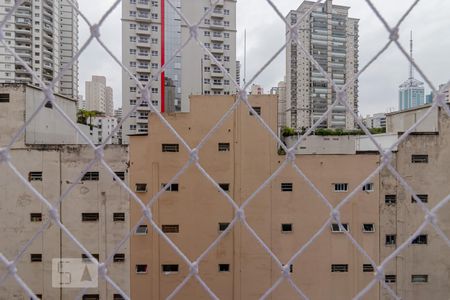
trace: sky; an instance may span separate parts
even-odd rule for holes
[[[450,77],[450,19],[447,15],[450,10],[450,0],[421,0],[401,25],[399,31],[401,44],[409,51],[409,36],[412,29],[414,38],[414,59],[435,86],[448,82]],[[237,0],[237,59],[243,62],[244,52],[244,30],[247,30],[247,81],[285,44],[285,25],[266,0]],[[388,50],[359,77],[359,105],[360,115],[365,115],[394,110],[398,108],[398,86],[409,77],[409,63],[397,47],[393,43]],[[370,8],[365,0],[334,0],[333,4],[350,6],[349,16],[360,19],[359,62],[360,68],[366,65],[372,58],[388,41],[389,34]],[[113,88],[116,108],[121,106],[121,68],[95,40],[88,47],[81,56],[79,62],[80,82],[80,94],[84,95],[85,82],[93,75],[103,75],[107,77],[107,84]],[[114,55],[121,60],[121,4],[119,4],[110,15],[101,28],[101,38]],[[254,82],[263,86],[267,91],[285,77],[285,52],[283,52],[258,76]],[[410,0],[371,0],[392,27],[414,1]],[[115,0],[78,0],[80,9],[94,25],[110,7]],[[272,0],[284,16],[290,11],[297,8],[302,1],[288,0]],[[89,26],[80,18],[79,25],[81,47],[90,35]],[[415,78],[422,80],[416,71]],[[426,84],[426,94],[431,90]]]

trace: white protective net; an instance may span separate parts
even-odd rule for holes
[[[331,222],[336,222],[354,246],[371,264],[375,270],[373,280],[353,298],[360,299],[378,282],[395,299],[400,299],[392,288],[384,281],[385,267],[408,246],[423,230],[426,226],[431,225],[446,244],[450,247],[450,240],[438,225],[437,213],[450,199],[450,194],[431,209],[426,206],[406,181],[391,164],[393,149],[405,140],[429,114],[440,107],[450,116],[450,111],[444,100],[443,88],[438,91],[421,69],[412,59],[399,42],[399,27],[420,0],[415,0],[394,26],[390,26],[371,0],[365,1],[375,15],[382,23],[389,34],[389,38],[384,46],[354,77],[349,79],[343,87],[337,86],[330,77],[313,58],[300,42],[297,29],[306,14],[298,18],[297,24],[292,25],[283,15],[272,0],[260,0],[269,4],[290,30],[287,41],[243,87],[239,86],[235,80],[235,76],[230,74],[211,52],[198,40],[198,28],[220,0],[210,0],[211,5],[202,18],[195,24],[186,18],[171,0],[168,0],[169,5],[178,13],[181,19],[190,29],[190,37],[166,64],[170,64],[174,59],[190,41],[194,40],[217,65],[238,91],[236,102],[200,142],[194,149],[190,147],[157,109],[151,103],[150,83],[144,86],[133,74],[108,48],[101,39],[101,27],[111,13],[122,1],[117,0],[97,23],[92,23],[72,2],[68,0],[84,22],[90,27],[91,35],[74,56],[70,64],[64,66],[50,85],[46,85],[19,56],[10,45],[5,42],[3,30],[7,20],[11,18],[23,1],[17,1],[0,24],[0,40],[3,45],[40,84],[45,96],[41,104],[22,127],[12,138],[10,143],[0,150],[0,161],[3,167],[9,168],[17,177],[47,209],[50,217],[26,244],[21,245],[16,256],[11,259],[0,254],[1,261],[8,271],[0,276],[0,285],[5,284],[6,279],[12,277],[32,299],[39,299],[18,274],[16,266],[21,257],[32,243],[53,223],[98,267],[99,280],[103,280],[125,299],[131,299],[109,275],[107,269],[117,251],[128,241],[139,225],[145,221],[152,225],[154,230],[179,256],[190,268],[187,276],[167,298],[173,299],[188,281],[195,278],[212,299],[219,299],[199,275],[199,262],[240,222],[280,267],[280,276],[260,298],[266,299],[283,281],[287,281],[300,298],[309,298],[292,279],[289,267],[329,226]],[[112,137],[123,123],[138,107],[144,101],[150,104],[152,111],[179,141],[190,154],[190,159],[164,187],[145,204],[124,182],[120,180],[104,159],[103,152],[106,142],[98,146],[94,145],[89,137],[84,134],[55,101],[53,88],[74,61],[76,61],[93,40],[97,40],[114,61],[133,78],[142,95],[132,110],[123,116],[121,123],[113,130],[108,139]],[[59,206],[76,185],[71,184],[58,200],[53,203],[47,199],[24,178],[11,161],[10,152],[11,147],[24,133],[26,127],[45,105],[49,100],[67,123],[71,125],[95,151],[95,157],[72,182],[79,182],[85,173],[96,163],[101,163],[116,181],[142,209],[142,217],[123,238],[112,253],[103,261],[98,261],[83,245],[60,220]],[[337,100],[318,121],[301,136],[294,146],[288,149],[266,123],[254,110],[248,100],[247,91],[256,78],[283,52],[291,41],[295,41],[301,50],[318,70],[325,76],[337,95]],[[345,90],[394,43],[431,88],[435,96],[430,109],[389,148],[384,151],[347,102]],[[381,156],[381,164],[334,208],[327,199],[300,169],[295,160],[295,148],[325,120],[336,105],[344,105],[377,148]],[[239,206],[199,164],[199,151],[213,134],[240,105],[247,106],[260,123],[262,130],[266,130],[287,154],[285,160],[275,172]],[[301,178],[306,181],[330,210],[329,218],[322,227],[283,264],[271,249],[264,242],[246,220],[245,209],[261,190],[269,184],[287,165],[291,165]],[[340,220],[340,209],[356,195],[358,191],[384,168],[387,168],[407,192],[413,195],[425,215],[423,224],[378,265],[349,232],[345,230]],[[228,227],[218,237],[195,261],[191,261],[161,229],[152,217],[152,207],[170,184],[175,182],[190,166],[195,166],[223,195],[235,211],[235,216]],[[157,79],[166,67],[162,66],[152,79]],[[311,11],[323,1],[317,1]],[[81,298],[84,291],[81,291],[77,298]]]

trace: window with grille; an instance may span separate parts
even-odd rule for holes
[[[177,273],[179,270],[179,265],[177,264],[163,264],[162,267],[162,272],[166,274],[175,273]]]
[[[219,183],[219,187],[224,191],[229,191],[230,184],[226,183]]]
[[[348,272],[348,264],[332,264],[331,267],[331,272]]]
[[[414,244],[427,244],[428,240],[427,235],[425,234],[421,234],[423,235],[418,235],[417,237],[413,239],[411,243]]]
[[[389,194],[391,195],[385,195],[385,204],[390,205],[395,205],[397,200],[397,196],[393,194]]]
[[[99,300],[100,298],[99,294],[85,294],[82,296],[82,300]]]
[[[99,179],[99,172],[86,172],[83,176],[81,180],[84,181],[98,181]]]
[[[219,272],[229,272],[230,270],[230,265],[228,264],[219,264],[218,266]]]
[[[334,191],[339,192],[344,192],[348,191],[348,183],[335,183],[334,186]]]
[[[121,222],[125,221],[125,213],[121,212],[116,212],[118,213],[113,213],[113,221],[116,222]]]
[[[252,107],[255,112],[259,115],[261,115],[261,107]],[[252,117],[253,114],[252,110],[251,112],[250,110],[249,113]]]
[[[42,260],[42,254],[30,254],[30,261],[33,262],[41,262]]]
[[[84,263],[85,262],[89,263],[91,262],[90,258],[85,254],[83,253],[82,252],[81,257]],[[99,261],[99,254],[95,253],[91,253],[92,256],[98,261]]]
[[[168,186],[167,186],[165,190],[167,191],[174,192],[178,192],[179,190],[179,184],[177,183],[173,183]],[[162,183],[161,186],[162,190],[167,184],[166,183]]]
[[[375,227],[373,223],[367,223],[363,224],[363,232],[375,232]]]
[[[147,192],[147,184],[145,183],[136,183],[135,188],[136,192]]]
[[[148,233],[148,229],[147,225],[139,225],[136,229],[135,234],[138,235],[146,235]]]
[[[0,93],[0,103],[6,103],[10,102],[10,94],[6,93]]]
[[[338,223],[334,223],[332,224],[331,225],[331,231],[334,232],[342,232],[347,231],[347,232],[349,231],[349,227],[348,223],[344,223],[342,224],[342,228],[340,227]]]
[[[31,182],[32,181],[42,181],[43,179],[43,173],[39,171],[35,171],[33,172],[29,172],[28,176],[28,180]]]
[[[42,220],[42,213],[30,213],[30,221],[33,222],[41,222]]]
[[[117,172],[115,172],[115,174],[120,180],[124,181],[125,179],[125,172],[121,171]],[[116,179],[114,178],[113,178],[114,180]]]
[[[293,183],[281,183],[281,191],[285,192],[289,192],[293,191]]]
[[[388,245],[395,245],[396,243],[396,235],[394,234],[389,234],[385,236],[385,244]]]
[[[179,225],[173,224],[169,224],[171,225],[162,225],[162,231],[166,233],[178,233],[179,231]]]
[[[82,213],[82,221],[85,222],[91,222],[98,221],[99,219],[99,213]]]
[[[113,300],[125,300],[125,298],[120,294],[114,294],[113,296]]]
[[[424,274],[422,275],[412,275],[411,278],[411,282],[414,283],[427,283],[428,281],[428,275],[424,275]]]
[[[219,223],[219,231],[225,231],[228,227],[230,223]]]
[[[138,264],[135,266],[136,272],[136,273],[141,274],[147,273],[147,264]]]
[[[113,262],[124,262],[125,260],[125,254],[123,253],[118,253],[114,255],[113,258]]]
[[[230,143],[218,143],[218,151],[221,152],[230,151]]]
[[[286,232],[292,232],[293,230],[293,225],[290,223],[283,223],[285,224],[281,224],[281,231],[285,233]]]
[[[374,272],[374,267],[370,264],[363,264],[363,272]]]
[[[411,162],[414,163],[428,163],[428,155],[412,155],[411,158]]]
[[[428,203],[428,195],[426,194],[418,194],[417,197],[422,201],[420,202],[427,203]],[[416,203],[417,202],[415,198],[412,195],[411,197],[411,201],[412,203]]]
[[[396,281],[396,275],[385,275],[385,282],[388,283],[395,283]]]
[[[179,152],[179,144],[162,144],[162,152]]]

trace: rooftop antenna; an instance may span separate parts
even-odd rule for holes
[[[410,66],[410,70],[409,79],[413,79],[414,78],[413,73],[413,61],[412,63],[413,57],[413,38],[412,31],[411,29],[410,36],[410,55],[411,59]]]

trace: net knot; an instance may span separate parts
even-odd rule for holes
[[[197,39],[198,35],[198,27],[197,25],[193,25],[189,27],[190,34],[192,38]]]
[[[384,279],[384,273],[382,268],[378,267],[376,267],[374,273],[375,278],[379,281],[385,280]]]
[[[425,217],[426,221],[427,221],[431,224],[433,225],[437,225],[437,218],[436,214],[432,212],[428,212]]]
[[[289,162],[295,162],[296,156],[296,152],[294,148],[290,148],[289,150],[288,148],[288,151],[286,155],[287,155],[286,158]]]
[[[330,215],[333,219],[339,223],[340,219],[340,212],[337,210],[335,209],[331,211]]]
[[[97,38],[97,40],[100,36],[100,25],[98,24],[93,24],[90,28],[91,35],[95,38]]]
[[[197,275],[198,273],[198,263],[196,260],[194,263],[193,261],[190,265],[190,274],[193,275]]]
[[[191,163],[195,163],[198,162],[199,158],[198,153],[198,149],[194,148],[195,149],[192,149],[190,153],[190,157],[189,159]]]
[[[99,263],[98,267],[98,271],[99,275],[103,277],[104,278],[107,274],[108,270],[105,264],[103,263]]]
[[[397,41],[399,38],[399,32],[398,27],[393,28],[390,32],[389,40],[390,39],[392,41]]]
[[[100,146],[95,148],[95,156],[97,160],[102,160],[104,157],[104,151],[103,146]]]
[[[142,210],[143,211],[143,215],[150,221],[152,218],[152,214],[151,210],[147,207]]]
[[[245,213],[243,209],[241,208],[242,209],[238,209],[236,212],[236,216],[238,220],[245,220]]]
[[[283,266],[282,271],[282,276],[285,278],[289,278],[290,276],[290,264],[287,264]]]
[[[17,269],[15,263],[13,261],[9,261],[7,264],[7,268],[9,273],[11,274],[15,274],[17,273]]]
[[[245,102],[246,101],[248,100],[248,96],[245,90],[246,89],[240,89],[238,93],[239,94],[239,98],[240,100]]]
[[[296,42],[298,41],[299,35],[298,31],[296,26],[292,26],[294,27],[291,27],[290,32],[291,41]]]
[[[59,219],[59,215],[58,210],[54,207],[52,207],[52,208],[48,210],[49,215],[52,220],[57,221]]]
[[[7,148],[0,148],[0,163],[6,162],[10,160],[11,156],[10,158],[9,149]]]

